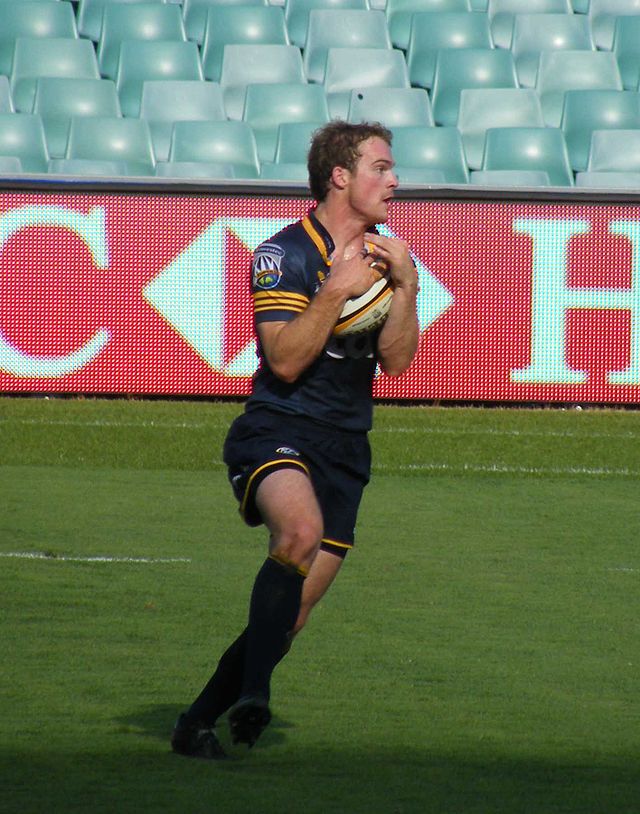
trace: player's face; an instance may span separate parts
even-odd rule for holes
[[[360,157],[351,176],[350,191],[350,203],[355,212],[362,217],[363,221],[369,225],[386,222],[388,215],[388,205],[398,184],[398,179],[393,171],[394,163],[389,145],[383,140],[377,137],[373,137],[363,142],[360,146]]]

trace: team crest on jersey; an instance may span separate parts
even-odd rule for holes
[[[261,245],[257,250],[254,255],[252,266],[253,286],[260,289],[267,290],[275,288],[279,283],[282,276],[281,264],[285,254],[284,250],[280,246],[273,244],[267,243]]]

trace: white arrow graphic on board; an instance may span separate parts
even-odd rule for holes
[[[226,303],[225,276],[222,272],[226,264],[225,239],[228,232],[233,233],[252,253],[258,245],[296,219],[262,218],[223,218],[215,220],[177,257],[156,276],[143,290],[144,297],[172,326],[214,370],[228,376],[251,377],[257,369],[256,343],[252,339],[228,364],[224,363],[224,348]],[[420,260],[416,258],[420,289],[417,306],[420,328],[423,332],[452,304],[453,296]],[[391,230],[383,226],[378,229],[383,235],[396,236]]]

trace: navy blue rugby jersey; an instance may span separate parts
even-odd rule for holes
[[[378,331],[347,337],[330,337],[322,353],[301,375],[294,383],[287,383],[273,375],[258,340],[259,368],[254,378],[252,394],[247,403],[247,411],[265,405],[282,412],[308,416],[317,421],[347,430],[363,431],[372,428],[372,384],[377,361],[376,355]],[[257,248],[252,261],[252,287],[255,323],[291,320],[304,311],[330,272],[330,257],[334,249],[333,239],[315,216],[312,210],[305,218],[287,227]]]

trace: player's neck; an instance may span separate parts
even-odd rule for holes
[[[352,213],[344,212],[342,207],[330,206],[323,202],[318,205],[315,212],[317,218],[331,236],[336,247],[341,247],[343,252],[347,252],[353,250],[352,253],[359,251],[362,247],[367,226],[361,220],[354,218]]]

